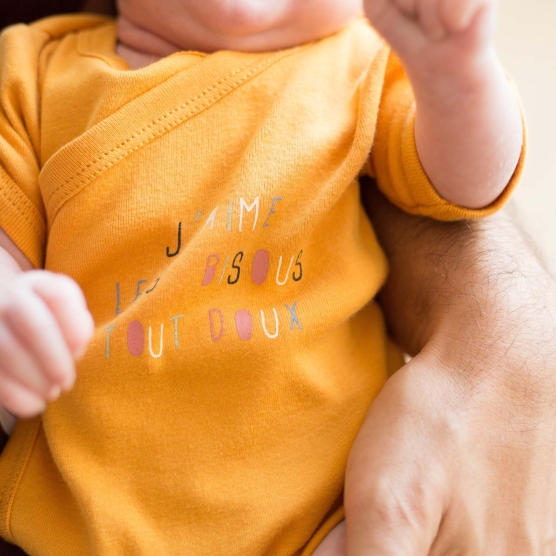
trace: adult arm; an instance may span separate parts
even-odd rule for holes
[[[351,453],[346,478],[347,556],[463,555],[518,556],[553,554],[556,550],[556,482],[553,477],[556,463],[556,283],[536,256],[530,242],[506,213],[484,221],[445,224],[405,215],[389,205],[375,189],[368,188],[366,204],[391,265],[390,279],[380,296],[391,334],[415,358],[390,379],[371,407]]]

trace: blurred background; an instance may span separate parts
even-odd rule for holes
[[[515,204],[522,224],[539,246],[541,253],[551,270],[556,274],[556,0],[500,0],[500,14],[498,36],[498,47],[503,62],[518,84],[525,107],[529,133],[529,156],[524,178],[515,195]]]

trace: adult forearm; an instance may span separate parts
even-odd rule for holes
[[[519,228],[504,214],[482,222],[446,224],[404,216],[371,192],[367,200],[376,229],[391,262],[390,279],[381,296],[391,333],[407,350],[418,355],[390,378],[372,405],[349,456],[345,488],[347,555],[386,554],[445,554],[509,556],[556,554],[556,486],[553,479],[556,457],[556,285]]]
[[[384,309],[391,334],[398,343],[412,355],[418,353],[434,337],[452,335],[450,344],[474,345],[473,352],[488,345],[493,356],[510,348],[517,334],[522,344],[529,338],[533,341],[555,341],[556,299],[556,283],[540,261],[531,242],[507,212],[483,221],[443,223],[424,218],[410,217],[393,207],[374,187],[363,187],[365,202],[380,241],[390,262],[389,280],[378,298]]]

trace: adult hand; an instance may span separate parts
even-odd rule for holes
[[[504,215],[482,223],[445,225],[419,219],[411,221],[384,205],[375,194],[368,202],[380,235],[390,225],[391,238],[381,237],[393,266],[392,277],[382,297],[392,334],[409,352],[420,353],[390,379],[372,406],[351,453],[347,471],[345,496],[348,556],[439,556],[456,555],[520,556],[556,554],[556,286],[516,226]],[[402,273],[395,269],[405,261]]]
[[[500,362],[497,366],[485,361],[480,371],[443,355],[428,353],[417,357],[391,379],[374,403],[351,452],[346,479],[347,556],[427,556],[467,555],[518,556],[556,554],[556,495],[554,437],[556,426],[553,378],[537,376],[534,371],[525,377],[524,369]]]

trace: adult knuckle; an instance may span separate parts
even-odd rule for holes
[[[555,540],[553,535],[545,536],[535,527],[527,526],[523,523],[519,523],[514,526],[512,532],[507,532],[504,545],[502,549],[504,556],[527,556],[552,555],[556,554],[555,549]]]
[[[375,519],[386,527],[394,529],[399,528],[419,530],[426,521],[426,516],[424,500],[425,496],[424,487],[421,482],[415,481],[409,486],[402,487],[397,480],[389,478],[378,478],[360,492],[352,501],[358,506],[366,506],[367,510],[371,509]]]

